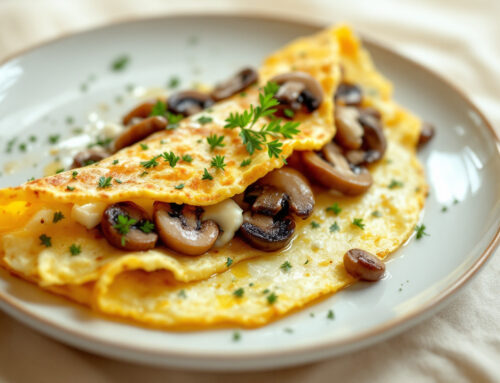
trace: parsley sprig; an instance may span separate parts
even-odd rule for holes
[[[270,122],[264,125],[258,130],[253,130],[254,126],[260,118],[271,116],[277,111],[275,107],[280,103],[274,97],[279,88],[277,84],[269,81],[259,95],[259,106],[250,105],[250,110],[246,110],[242,113],[231,113],[229,117],[225,120],[228,123],[223,128],[232,129],[239,128],[242,141],[246,148],[247,152],[251,155],[257,150],[261,150],[266,147],[270,158],[274,157],[278,158],[282,150],[281,148],[283,144],[277,139],[281,136],[284,138],[291,138],[299,132],[299,123],[290,121],[283,124],[281,119],[272,118]],[[271,141],[267,140],[271,137]]]
[[[226,167],[225,160],[225,156],[215,155],[217,156],[212,157],[211,162],[211,167],[222,170],[224,171],[225,165]]]
[[[207,142],[210,146],[210,149],[211,151],[218,147],[223,147],[226,145],[223,143],[225,136],[217,136],[216,134],[212,134],[208,137],[207,138]]]
[[[137,223],[138,222],[137,220],[124,215],[120,215],[117,217],[117,221],[116,223],[113,227],[121,234],[122,234],[121,241],[121,245],[125,247],[126,241],[126,236],[129,232],[131,227]]]

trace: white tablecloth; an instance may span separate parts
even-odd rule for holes
[[[227,374],[193,373],[138,366],[91,355],[63,345],[39,334],[0,313],[0,381],[13,382],[190,382],[321,382],[325,381],[354,382],[366,381],[373,382],[500,382],[500,258],[497,252],[479,275],[442,311],[401,335],[353,354],[302,367],[261,373]],[[441,73],[468,93],[498,129],[500,125],[500,0],[431,0],[379,1],[365,0],[338,1],[274,0],[230,1],[90,0],[54,1],[2,0],[0,4],[0,59],[22,49],[62,34],[104,24],[113,20],[183,11],[206,12],[226,12],[243,9],[264,11],[268,13],[314,18],[329,24],[339,21],[347,21],[359,31],[396,49]]]

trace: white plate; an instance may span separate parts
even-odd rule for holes
[[[420,153],[431,188],[422,219],[431,235],[419,241],[411,241],[389,258],[387,278],[374,285],[359,284],[260,329],[241,331],[241,341],[233,342],[233,329],[179,333],[147,329],[101,316],[37,288],[4,272],[0,272],[0,305],[2,309],[27,324],[61,341],[100,354],[151,364],[196,369],[260,369],[304,363],[351,351],[400,332],[432,312],[470,278],[492,253],[499,239],[500,203],[500,159],[497,139],[487,121],[468,99],[432,73],[391,51],[372,43],[366,43],[379,69],[394,82],[397,100],[437,126],[437,137]],[[85,143],[74,139],[65,118],[72,116],[77,127],[86,123],[90,112],[99,109],[102,117],[115,120],[137,101],[126,89],[127,85],[164,86],[171,75],[178,75],[186,87],[194,81],[215,82],[245,65],[258,65],[264,56],[295,37],[315,32],[319,27],[290,22],[259,18],[182,16],[133,22],[115,25],[58,40],[13,58],[0,66],[0,139],[2,148],[13,137],[19,137],[10,154],[0,151],[0,163],[8,168],[21,167],[13,174],[2,174],[0,186],[16,185],[33,176],[42,176],[44,166],[51,161],[47,136],[60,133],[62,145],[71,148]],[[109,70],[110,61],[124,52],[133,59],[125,71],[118,73]],[[23,141],[28,143],[27,153],[20,153],[19,146]],[[335,320],[327,319],[329,309],[334,309]],[[108,113],[98,108],[103,103],[109,104]],[[36,144],[28,141],[31,133],[38,137]],[[21,158],[23,166],[8,164]],[[117,96],[124,97],[121,104],[114,102]],[[80,90],[85,83],[88,91]]]

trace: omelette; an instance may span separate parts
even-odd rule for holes
[[[172,328],[203,328],[216,325],[262,326],[325,295],[331,294],[361,279],[376,280],[383,276],[383,259],[402,245],[414,231],[427,193],[427,185],[416,152],[425,127],[420,119],[393,101],[391,83],[377,72],[367,51],[349,28],[343,25],[294,41],[265,59],[258,71],[247,68],[205,93],[186,91],[139,105],[124,117],[125,132],[114,141],[114,153],[85,152],[76,156],[73,169],[0,191],[0,266],[45,289],[112,316],[132,319],[141,324]]]

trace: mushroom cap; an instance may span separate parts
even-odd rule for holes
[[[213,91],[212,90],[211,96],[215,101],[219,101],[230,97],[236,94],[241,92],[249,86],[257,82],[258,80],[258,73],[252,68],[244,68],[232,77],[225,81],[217,85]]]
[[[358,108],[347,106],[338,106],[335,110],[335,124],[337,128],[337,131],[334,138],[337,143],[344,148],[349,150],[358,149],[362,146],[364,131],[359,119],[360,115]]]
[[[420,148],[423,146],[433,138],[435,134],[435,127],[431,124],[426,122],[422,122],[421,129],[418,141],[418,148]]]
[[[113,145],[115,152],[120,150],[144,139],[153,133],[162,130],[166,128],[168,123],[165,117],[161,116],[152,116],[145,119],[131,126],[122,133],[115,141]]]
[[[277,83],[280,87],[275,97],[280,103],[288,105],[295,110],[299,110],[303,106],[305,106],[309,112],[316,110],[321,104],[323,100],[323,90],[319,82],[309,74],[305,72],[296,71],[275,76],[270,81]]]
[[[100,161],[110,156],[110,153],[104,150],[100,149],[86,149],[88,150],[81,151],[76,154],[72,163],[71,168],[72,169],[84,167]]]
[[[342,82],[337,88],[336,92],[334,96],[334,100],[336,104],[350,106],[358,106],[362,104],[363,94],[361,88],[357,85],[345,82]]]
[[[245,212],[243,215],[243,223],[240,229],[240,232],[243,238],[251,245],[259,250],[268,251],[276,251],[286,246],[290,241],[293,235],[295,228],[295,222],[291,217],[287,216],[277,220],[273,219],[272,217],[260,214],[253,214],[250,212]]]
[[[111,245],[122,250],[137,251],[142,251],[154,248],[158,239],[158,235],[154,232],[146,233],[139,228],[143,222],[150,221],[146,211],[139,206],[132,202],[128,201],[111,205],[104,211],[101,223],[101,230],[104,236]],[[128,233],[122,235],[115,226],[118,222],[118,216],[124,216],[137,222],[130,226]]]
[[[204,253],[214,246],[219,234],[219,229],[216,223],[212,220],[208,220],[201,222],[199,218],[203,210],[187,205],[175,205],[156,201],[154,204],[154,212],[153,217],[159,235],[164,244],[168,247],[182,254],[193,256],[200,255]]]
[[[369,172],[364,168],[358,168],[360,172],[354,173],[338,148],[332,143],[328,143],[322,150],[325,159],[321,158],[317,153],[309,151],[302,152],[302,158],[305,166],[308,171],[307,174],[319,183],[328,188],[336,190],[346,195],[358,195],[367,191],[374,182]]]
[[[127,125],[135,118],[147,118],[151,113],[155,104],[155,102],[151,101],[147,101],[137,106],[127,113],[122,119],[123,125]]]
[[[176,114],[181,114],[185,116],[189,116],[197,113],[213,105],[214,101],[209,94],[193,90],[188,90],[175,93],[168,98],[167,103],[169,111]]]
[[[348,273],[357,278],[367,281],[378,281],[384,276],[385,270],[385,265],[379,258],[364,250],[355,248],[345,252],[343,260],[345,269]]]

